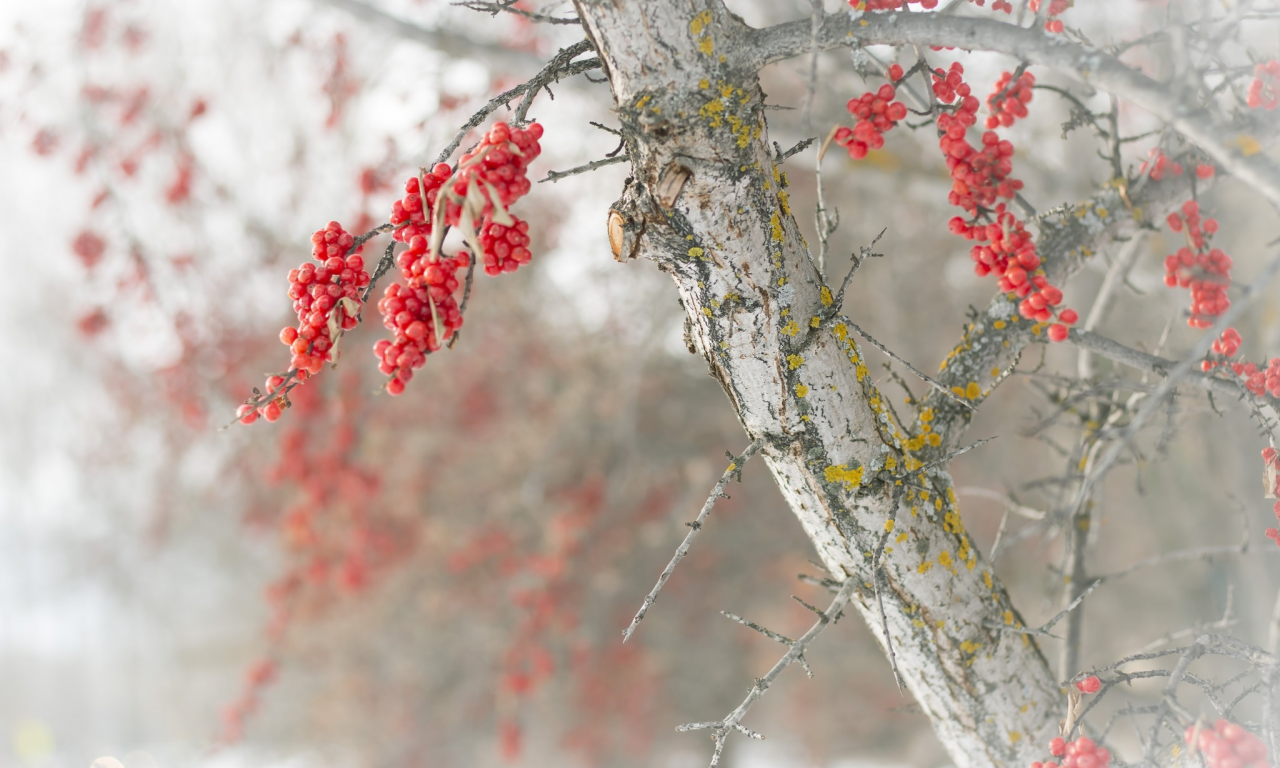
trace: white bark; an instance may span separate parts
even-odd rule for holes
[[[812,264],[788,205],[784,178],[773,163],[755,69],[737,61],[748,30],[715,0],[651,3],[581,0],[575,3],[605,63],[633,163],[633,178],[615,208],[625,218],[624,254],[651,258],[674,279],[694,327],[693,338],[727,393],[749,437],[764,439],[763,454],[792,510],[834,577],[861,583],[854,602],[884,645],[877,586],[897,663],[906,685],[931,719],[940,739],[959,766],[1014,766],[1042,757],[1065,700],[1036,644],[1025,635],[999,629],[1021,621],[993,572],[964,531],[944,465],[920,472],[921,464],[938,450],[893,422]],[[891,527],[879,574],[874,561],[887,527]]]

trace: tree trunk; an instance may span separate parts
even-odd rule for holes
[[[1013,630],[1022,624],[1003,588],[964,530],[945,461],[928,464],[953,440],[930,431],[930,412],[916,413],[915,433],[896,423],[871,380],[857,344],[812,262],[788,205],[786,183],[770,147],[761,90],[750,58],[739,53],[750,30],[716,0],[632,1],[574,0],[606,67],[634,172],[614,210],[621,218],[620,257],[644,256],[672,275],[693,328],[693,340],[727,393],[749,438],[763,438],[765,458],[787,502],[835,579],[855,578],[862,586],[855,603],[931,721],[940,740],[960,768],[1025,765],[1044,756],[1065,699],[1033,638]]]

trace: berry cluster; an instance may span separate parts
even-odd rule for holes
[[[1183,167],[1163,153],[1161,149],[1157,148],[1150,151],[1150,161],[1144,161],[1137,171],[1140,175],[1147,172],[1147,167],[1152,167],[1149,174],[1152,181],[1160,181],[1167,175],[1182,175]]]
[[[1272,110],[1280,105],[1280,61],[1272,60],[1255,66],[1255,77],[1250,83],[1247,95],[1247,104],[1250,108]]]
[[[280,341],[289,346],[292,354],[289,372],[283,375],[272,375],[266,381],[266,394],[240,406],[236,414],[241,423],[251,424],[260,416],[272,423],[281,417],[283,407],[287,407],[286,393],[309,375],[317,374],[325,363],[334,359],[336,345],[342,334],[356,326],[362,306],[360,289],[369,285],[371,279],[360,253],[363,247],[353,247],[356,239],[334,220],[312,235],[312,255],[319,265],[308,262],[289,272],[289,296],[293,299],[298,321],[296,327],[286,326],[280,333]]]
[[[416,236],[429,237],[432,230],[432,222],[430,214],[440,193],[440,188],[453,175],[453,169],[446,163],[439,163],[428,173],[421,174],[408,180],[405,185],[405,196],[393,203],[390,222],[397,227],[392,236],[395,240],[407,244]]]
[[[976,124],[980,103],[963,80],[963,66],[954,62],[948,71],[934,70],[933,94],[943,103],[957,102],[955,113],[944,113],[938,116],[939,145],[944,153],[953,183],[949,201],[969,214],[969,221],[959,215],[949,221],[950,232],[977,242],[970,250],[978,276],[997,275],[1000,289],[1020,299],[1019,314],[1038,323],[1048,323],[1056,317],[1059,322],[1051,324],[1047,332],[1051,341],[1064,341],[1068,336],[1067,326],[1079,318],[1072,309],[1058,309],[1064,296],[1044,275],[1034,241],[1022,223],[1001,199],[1012,199],[1023,183],[1011,177],[1014,146],[991,130],[983,132],[981,150],[968,143],[966,130]],[[1034,77],[1026,73],[1015,81],[1006,71],[988,102],[999,112],[992,118],[1000,125],[1010,125],[1025,113]],[[1009,96],[996,99],[1010,83]]]
[[[1222,334],[1220,338],[1213,343],[1212,352],[1216,355],[1227,358],[1234,357],[1242,344],[1242,338],[1235,328],[1229,326]],[[1206,360],[1202,366],[1203,370],[1208,371],[1215,367],[1215,363]]]
[[[1280,358],[1272,358],[1266,368],[1260,368],[1256,363],[1233,363],[1229,366],[1235,374],[1245,380],[1245,387],[1254,394],[1261,397],[1269,393],[1272,397],[1280,398]]]
[[[1061,759],[1061,763],[1053,761],[1042,762],[1038,761],[1032,762],[1030,768],[1091,768],[1108,768],[1111,755],[1108,749],[1096,744],[1091,738],[1082,736],[1069,743],[1060,737],[1053,738],[1049,745],[1050,754]]]
[[[1192,296],[1191,314],[1187,323],[1194,328],[1207,328],[1213,325],[1213,318],[1225,312],[1231,304],[1226,289],[1231,284],[1230,272],[1232,259],[1220,249],[1207,247],[1207,239],[1218,231],[1218,222],[1211,218],[1201,220],[1198,203],[1192,199],[1183,205],[1180,212],[1171,213],[1166,222],[1173,232],[1185,233],[1188,244],[1165,259],[1165,282],[1168,286],[1190,288]]]
[[[892,100],[896,97],[896,88],[891,84],[884,84],[874,93],[866,93],[859,97],[849,100],[846,106],[851,115],[858,119],[852,129],[841,126],[833,137],[836,144],[845,148],[852,159],[862,159],[872,150],[880,149],[884,144],[883,134],[896,126],[897,122],[905,118],[907,114],[906,105]],[[890,79],[897,80],[902,77],[902,67],[894,63],[889,70]]]
[[[535,123],[524,129],[513,129],[504,123],[495,124],[476,147],[462,157],[456,170],[443,163],[405,183],[405,196],[394,203],[390,221],[399,227],[392,236],[410,247],[396,257],[403,282],[388,285],[378,305],[385,325],[394,338],[380,340],[373,349],[381,372],[391,377],[386,388],[391,395],[401,394],[416,369],[424,365],[427,355],[438,350],[461,328],[463,317],[456,293],[461,284],[456,271],[472,266],[472,256],[464,253],[452,258],[438,251],[446,227],[458,227],[490,275],[512,272],[531,260],[527,223],[511,216],[506,209],[529,191],[531,185],[527,177],[527,165],[540,154],[541,126]]]
[[[390,283],[377,304],[385,327],[393,333],[393,340],[381,339],[374,345],[374,353],[379,362],[379,372],[392,377],[387,384],[387,391],[394,396],[402,393],[414,371],[425,363],[427,354],[437,351],[462,325],[462,314],[454,293],[459,284],[455,271],[470,264],[469,256],[464,253],[454,258],[439,257],[433,262],[428,261],[426,239],[419,235],[414,237],[409,248],[396,258],[407,284]]]
[[[1029,72],[1023,72],[1015,82],[1010,72],[1004,72],[995,87],[995,92],[987,100],[988,107],[992,114],[986,119],[986,127],[990,129],[1012,126],[1016,120],[1027,117],[1028,113],[1026,105],[1032,100],[1035,77]]]
[[[1186,743],[1203,755],[1209,768],[1260,768],[1269,767],[1268,750],[1263,741],[1239,725],[1220,718],[1211,729],[1191,726],[1186,729],[1184,737]]]
[[[530,242],[527,222],[512,216],[513,223],[508,226],[495,222],[486,223],[480,233],[480,241],[484,256],[484,269],[487,275],[495,275],[505,272],[514,272],[519,266],[529,263],[532,254],[527,247]]]
[[[1048,14],[1051,18],[1045,24],[1046,31],[1053,33],[1061,33],[1064,29],[1064,23],[1059,19],[1052,18],[1061,14],[1071,6],[1074,0],[1050,0]],[[1039,12],[1043,0],[1030,0],[1029,7],[1034,12]]]
[[[539,141],[543,128],[535,122],[525,129],[512,129],[504,123],[496,123],[476,147],[462,157],[456,172],[444,163],[436,165],[431,172],[411,179],[406,184],[406,196],[393,205],[390,222],[400,227],[393,237],[407,244],[417,235],[427,237],[440,226],[454,227],[462,224],[465,212],[475,228],[491,220],[506,222],[505,209],[530,191],[531,184],[527,177],[527,167],[541,152]],[[441,193],[445,196],[446,203],[441,210],[436,204]]]
[[[991,207],[999,198],[1010,199],[1024,186],[1021,181],[1010,178],[1014,148],[1011,142],[1002,139],[993,131],[987,131],[982,135],[981,148],[976,148],[967,141],[966,130],[976,124],[980,103],[963,80],[963,66],[953,62],[949,71],[935,70],[933,89],[940,102],[949,103],[959,99],[955,113],[944,113],[938,116],[939,145],[945,156],[953,183],[949,199],[952,205],[962,208],[971,214],[977,214],[980,207]]]

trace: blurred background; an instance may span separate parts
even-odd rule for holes
[[[222,429],[251,388],[288,363],[276,333],[291,318],[285,273],[309,257],[309,234],[333,219],[358,232],[384,221],[402,186],[488,98],[526,79],[582,31],[428,0],[51,0],[0,4],[0,266],[10,286],[0,307],[5,364],[0,389],[0,766],[85,766],[112,755],[129,768],[193,766],[704,766],[712,744],[673,726],[724,717],[783,652],[780,646],[721,617],[723,609],[796,637],[812,617],[790,597],[825,598],[796,574],[822,575],[761,462],[748,465],[630,643],[619,638],[733,453],[748,445],[720,388],[682,342],[682,314],[671,285],[648,263],[615,264],[606,241],[605,216],[627,173],[624,165],[539,185],[513,211],[531,223],[533,265],[513,275],[478,279],[459,345],[431,360],[400,398],[385,396],[368,348],[384,333],[375,321],[354,331],[341,365],[300,389],[282,421]],[[1260,441],[1243,410],[1189,396],[1143,440],[1140,458],[1114,472],[1103,495],[1091,571],[1103,574],[1145,557],[1196,545],[1253,542],[1248,555],[1152,568],[1103,587],[1086,603],[1084,663],[1097,666],[1232,611],[1233,633],[1263,644],[1278,584],[1258,478]],[[883,228],[882,258],[862,267],[844,311],[921,370],[934,370],[993,288],[973,274],[966,241],[948,234],[947,176],[930,129],[900,130],[862,163],[829,152],[823,165],[828,201],[841,212],[831,271]],[[949,763],[863,624],[850,615],[808,652],[815,679],[790,669],[747,718],[767,742],[730,742],[731,766],[941,766]],[[1035,510],[1052,506],[1071,428],[1034,429],[1052,409],[1038,375],[1016,375],[982,408],[971,435],[999,438],[954,463],[966,526],[988,554],[1009,498]],[[1038,90],[1030,118],[1010,131],[1026,198],[1040,210],[1085,198],[1111,175],[1086,128],[1062,137],[1068,106]],[[614,148],[608,88],[578,75],[538,97],[530,113],[546,130],[531,180],[603,157]],[[1172,239],[1153,233],[1129,276],[1129,287],[1100,332],[1176,358],[1197,338],[1183,321],[1187,296],[1160,282]],[[867,90],[846,50],[821,57],[816,97],[806,126],[807,59],[764,71],[772,135],[784,148],[848,119],[844,101]],[[997,568],[1032,626],[1059,610],[1061,535],[1055,524],[1011,516]],[[1224,224],[1217,243],[1235,258],[1237,281],[1251,280],[1280,231],[1273,214],[1228,180],[1201,201]],[[1163,2],[1081,3],[1063,18],[1100,45],[1137,37],[1165,23]],[[1280,351],[1275,290],[1238,324],[1252,360]],[[814,150],[787,161],[794,210],[813,243]],[[809,3],[733,0],[728,5],[756,26],[806,17]],[[1103,253],[1065,291],[1084,317],[1113,253]],[[964,57],[980,93],[1017,63],[997,56]],[[1131,51],[1125,60],[1159,76],[1168,58],[1160,45]],[[1064,345],[1043,351],[1046,372],[1075,373],[1076,352]],[[1108,100],[1049,72],[1034,72],[1101,110]],[[1245,37],[1259,52],[1273,53],[1278,30],[1255,22]],[[1126,109],[1122,128],[1133,136],[1159,127],[1146,115]],[[1128,144],[1126,162],[1142,163],[1159,136]],[[571,4],[533,2],[518,7],[568,18]],[[905,397],[883,366],[875,369],[882,389]],[[1099,363],[1101,377],[1132,375]]]

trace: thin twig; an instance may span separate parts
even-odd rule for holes
[[[624,153],[613,157],[608,157],[579,166],[562,172],[550,171],[545,178],[541,179],[538,183],[550,182],[554,183],[563,178],[593,171],[599,168],[631,160],[630,156]]]
[[[531,20],[538,23],[544,23],[556,25],[581,25],[581,20],[576,17],[570,18],[558,17],[532,12],[515,7],[516,0],[507,0],[503,2],[481,2],[477,0],[466,0],[462,2],[456,2],[451,5],[463,7],[480,12],[487,12],[494,16],[501,12],[511,13]]]
[[[594,47],[589,40],[584,40],[576,44],[561,50],[539,73],[529,80],[510,89],[495,97],[473,115],[459,130],[437,158],[434,164],[445,162],[459,146],[469,132],[481,124],[500,107],[507,106],[516,98],[532,90],[536,92],[550,82],[601,67],[600,59],[596,58],[575,62],[570,61],[574,57]],[[518,114],[517,123],[524,117]],[[520,106],[527,111],[526,103]],[[526,100],[531,102],[532,95]]]
[[[744,701],[728,716],[720,721],[689,723],[677,727],[676,731],[712,730],[715,748],[710,764],[713,768],[719,763],[727,736],[736,730],[756,739],[763,739],[763,736],[743,727],[740,722],[752,706],[768,689],[785,668],[802,657],[810,644],[826,627],[838,620],[857,586],[857,579],[848,575],[826,611],[816,611],[820,619],[803,635],[794,641],[789,650],[762,678],[758,678]]]
[[[655,586],[645,598],[641,607],[630,624],[623,632],[623,643],[629,639],[641,621],[678,564],[688,552],[694,539],[700,531],[704,522],[710,513],[716,501],[724,496],[724,490],[732,479],[741,477],[741,471],[746,462],[763,447],[763,439],[755,439],[741,455],[733,459],[708,497],[695,521],[688,524],[691,529],[677,549],[675,554],[660,576]]]

